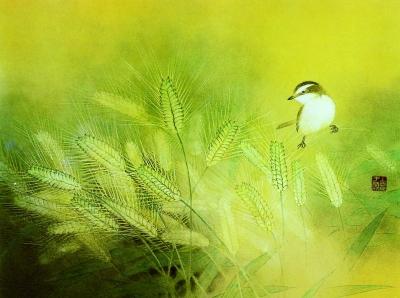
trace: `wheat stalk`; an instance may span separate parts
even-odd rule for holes
[[[97,139],[89,135],[85,135],[77,139],[77,143],[80,148],[92,159],[110,171],[124,171],[125,167],[125,163],[123,157],[113,148],[106,143]]]
[[[179,133],[182,129],[184,125],[184,119],[185,115],[183,106],[175,87],[170,77],[168,77],[164,79],[163,78],[159,90],[159,94],[161,113],[165,124],[167,128],[171,130]]]
[[[282,192],[286,190],[288,186],[287,168],[285,151],[283,143],[279,143],[275,141],[271,141],[270,146],[270,160],[272,179],[272,183],[275,188],[280,192]]]
[[[108,214],[100,205],[96,203],[90,198],[84,195],[74,195],[72,202],[76,209],[81,213],[83,218],[91,222],[94,226],[106,231],[112,232],[116,232],[119,230],[119,226],[115,219]]]
[[[153,220],[150,220],[151,216],[146,213],[149,213],[141,208],[133,208],[124,204],[120,202],[114,202],[107,200],[104,204],[107,209],[117,217],[121,218],[128,223],[142,232],[153,237],[157,237],[158,232]]]
[[[377,147],[373,145],[367,145],[366,150],[375,161],[388,171],[393,173],[396,172],[396,163],[392,160],[390,158],[387,154],[387,153],[383,151]]]
[[[252,145],[248,143],[242,142],[240,145],[242,152],[248,161],[261,170],[267,177],[271,177],[271,172],[263,157],[261,155]]]
[[[343,200],[341,188],[337,177],[327,158],[321,153],[316,154],[316,160],[321,176],[322,182],[333,206],[339,208],[342,204]]]
[[[109,108],[115,111],[128,116],[136,120],[147,120],[147,114],[145,108],[137,103],[117,95],[104,92],[96,92],[93,97],[94,101],[107,108]]]
[[[60,171],[37,166],[32,166],[28,171],[29,174],[34,177],[40,181],[58,189],[72,191],[80,191],[82,188],[80,184],[74,177],[70,175]]]
[[[208,152],[206,156],[206,162],[208,167],[215,165],[218,162],[224,159],[226,154],[231,148],[232,144],[237,136],[239,130],[239,126],[237,125],[235,121],[227,120],[219,128],[214,138],[208,147]]]
[[[272,222],[273,216],[271,211],[267,203],[263,198],[256,188],[247,183],[242,183],[235,188],[237,194],[245,205],[250,213],[256,221],[258,225],[270,233],[272,230]]]
[[[302,206],[305,204],[306,198],[305,183],[304,174],[304,170],[300,163],[300,161],[296,160],[295,159],[292,163],[292,168],[293,186],[294,196],[296,203],[298,206]]]

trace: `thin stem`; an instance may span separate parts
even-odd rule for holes
[[[277,247],[277,251],[279,260],[280,268],[280,273],[281,283],[284,284],[285,284],[284,280],[284,276],[283,263],[281,251],[282,246],[280,247],[279,248],[279,244],[276,238],[274,233],[272,231],[271,234],[274,240],[275,244]]]
[[[339,217],[341,225],[341,228],[343,232],[344,230],[344,224],[340,209],[340,207],[337,207]]]
[[[189,265],[188,276],[189,276],[188,287],[190,284],[190,280],[192,269],[192,234],[193,222],[192,203],[193,199],[192,194],[192,188],[190,174],[189,167],[186,154],[185,148],[181,137],[178,131],[179,130],[176,130],[176,134],[179,141],[182,152],[184,159],[185,164],[188,183],[189,193],[189,204],[190,208],[189,219],[191,228],[190,229],[190,238],[189,259]]]
[[[200,175],[198,180],[194,186],[193,185],[192,193],[195,193],[197,187],[206,173],[209,168],[210,167],[206,166],[201,175]]]
[[[282,225],[282,242],[284,241],[285,235],[285,217],[284,210],[283,197],[283,193],[282,191],[278,192],[280,193],[280,201],[281,209]]]
[[[305,263],[307,267],[307,239],[306,226],[304,217],[303,206],[299,206],[300,213],[303,227],[304,244],[305,246]]]
[[[188,203],[181,199],[180,201],[192,211],[194,215],[196,215],[205,225],[210,231],[226,250],[229,253],[229,249],[224,242],[217,234],[214,230],[201,215],[188,204]],[[235,260],[230,256],[226,255],[230,261],[234,262],[233,263],[239,270],[243,275],[245,279],[249,282],[249,277],[247,273],[240,266],[236,264]],[[251,285],[250,288],[252,291],[254,295],[254,297],[260,297]]]

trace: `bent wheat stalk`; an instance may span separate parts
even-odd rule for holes
[[[170,77],[166,77],[168,78],[162,79],[161,84],[159,89],[160,107],[161,112],[164,123],[167,129],[175,133],[179,142],[184,160],[186,169],[186,173],[188,182],[189,196],[189,201],[190,211],[189,218],[190,224],[192,227],[193,223],[192,201],[193,199],[192,190],[192,186],[189,167],[187,156],[184,144],[182,140],[181,134],[180,134],[184,126],[185,117],[186,117],[184,106]],[[192,266],[192,249],[190,246],[189,255],[189,276],[191,276]],[[190,232],[190,243],[192,243],[192,232]],[[190,284],[189,280],[186,281],[188,288]]]

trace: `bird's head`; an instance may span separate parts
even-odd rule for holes
[[[325,92],[321,86],[317,83],[312,81],[306,81],[301,83],[296,86],[292,95],[288,99],[288,100],[292,100],[294,99],[299,102],[303,104],[305,104],[311,101],[317,97],[322,95],[326,93]]]

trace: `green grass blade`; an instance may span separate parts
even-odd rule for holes
[[[264,253],[252,260],[245,266],[243,270],[246,274],[248,276],[250,276],[254,274],[259,270],[269,261],[271,257],[269,253]],[[242,282],[246,283],[243,277],[244,277],[242,272],[240,272],[239,277],[236,274],[235,276],[227,287],[223,297],[235,297],[235,293],[239,290],[240,290]]]
[[[339,286],[333,287],[330,289],[330,293],[329,297],[344,297],[372,291],[380,290],[389,288],[393,288],[391,286],[381,285],[345,285],[343,286]]]
[[[380,213],[365,227],[361,233],[353,243],[350,248],[348,253],[354,257],[360,257],[363,253],[373,237],[380,225],[385,214],[387,210],[387,209]]]
[[[334,271],[333,271],[329,273],[321,279],[310,288],[306,291],[302,297],[303,298],[310,298],[315,297],[318,292],[326,280]]]

